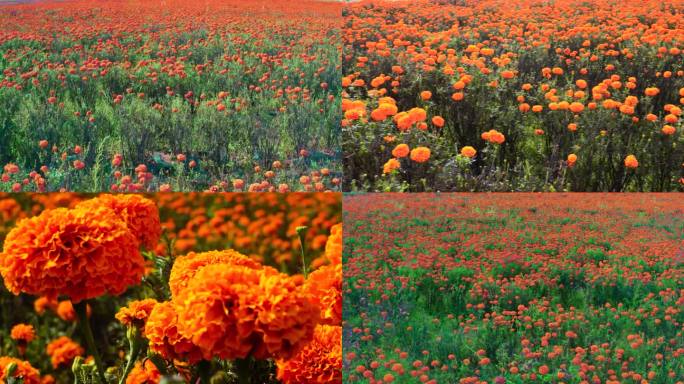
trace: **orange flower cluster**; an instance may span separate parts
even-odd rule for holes
[[[11,377],[16,378],[21,378],[23,384],[41,384],[40,372],[28,362],[11,357],[1,356],[0,359],[0,383],[5,383],[9,377],[8,374],[7,369],[10,364],[16,364],[16,368]]]
[[[76,342],[66,336],[62,336],[47,344],[46,351],[50,357],[53,368],[56,369],[61,366],[66,366],[72,363],[75,358],[84,354],[84,349]]]

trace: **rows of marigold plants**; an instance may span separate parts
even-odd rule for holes
[[[0,382],[10,384],[124,384],[191,383],[195,384],[342,383],[342,264],[341,194],[321,193],[220,194],[88,195],[67,193],[61,194],[0,194],[0,294]]]
[[[374,194],[344,196],[343,364],[344,383],[416,383],[503,384],[507,383],[606,384],[630,383],[651,384],[683,384],[684,380],[684,209],[679,196],[658,194],[523,194],[421,194]]]
[[[458,0],[378,1],[348,3],[343,9],[344,20],[342,145],[344,153],[345,190],[392,191],[657,191],[684,190],[684,142],[682,112],[684,101],[684,2],[677,0],[616,3],[602,0],[573,0],[558,2],[519,0]]]
[[[268,0],[191,1],[167,0],[162,2],[73,0],[0,6],[0,166],[0,191],[67,191],[82,192],[125,191],[129,192],[218,190],[223,191],[309,191],[337,188],[341,172],[339,143],[340,121],[340,6],[336,2]],[[316,182],[323,170],[329,175]]]

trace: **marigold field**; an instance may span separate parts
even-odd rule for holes
[[[209,0],[111,1],[72,0],[66,1],[43,1],[0,6],[0,166],[0,191],[134,191],[321,191],[340,188],[341,177],[339,134],[340,130],[340,45],[341,8],[339,3],[326,1],[248,0]]]
[[[344,197],[343,367],[345,383],[421,383],[500,384],[510,383],[645,384],[684,384],[684,205],[677,194],[558,194],[370,194]]]
[[[601,0],[546,1],[542,0],[452,0],[378,1],[365,0],[344,5],[342,81],[344,191],[684,191],[684,128],[682,113],[684,106],[684,3],[680,0],[611,1]]]
[[[342,254],[341,193],[198,194],[96,195],[65,194],[0,194],[0,366],[0,383],[13,384],[176,384],[342,383]]]

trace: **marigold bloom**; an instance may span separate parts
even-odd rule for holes
[[[410,153],[410,159],[416,162],[421,163],[427,162],[429,160],[431,153],[429,148],[425,147],[417,147],[413,149],[412,149]]]
[[[277,363],[278,369],[277,378],[285,384],[310,384],[322,383],[342,384],[342,330],[340,326],[320,325],[316,327],[313,340],[299,353],[291,359],[286,361],[280,359]]]
[[[77,321],[77,315],[73,306],[72,302],[69,300],[64,300],[59,302],[57,306],[56,312],[59,318],[65,321],[72,322]],[[90,317],[91,313],[91,308],[89,304],[86,304],[86,310],[87,316]]]
[[[471,146],[466,146],[462,147],[460,152],[461,154],[462,155],[469,158],[473,158],[476,154],[478,152]]]
[[[309,293],[320,309],[321,313],[321,323],[325,324],[334,325],[340,324],[342,320],[342,264],[333,264],[324,266],[311,273],[304,284],[303,288],[304,292]]]
[[[433,125],[439,128],[443,127],[445,123],[445,119],[440,116],[434,116],[431,121],[432,121]]]
[[[22,292],[35,295],[45,295],[51,298],[61,295],[65,295],[75,302],[109,293],[113,295],[121,294],[128,286],[139,283],[144,271],[144,260],[138,249],[138,241],[126,225],[113,210],[105,207],[94,207],[90,209],[69,209],[61,208],[43,211],[40,215],[20,221],[5,239],[3,252],[0,256],[0,272],[8,289],[15,294]]]
[[[637,158],[633,155],[629,155],[624,159],[624,163],[625,167],[629,168],[633,168],[633,169],[637,168],[639,163],[638,162]]]
[[[388,174],[398,169],[400,169],[401,165],[399,161],[398,160],[394,158],[390,158],[383,166],[383,174]]]
[[[11,357],[5,356],[0,356],[0,383],[4,383],[7,382],[8,376],[6,370],[9,365],[13,363],[16,364],[16,368],[12,376],[14,378],[21,378],[23,384],[41,384],[40,372],[27,361],[25,361]]]
[[[661,130],[663,134],[668,135],[672,135],[676,132],[676,128],[670,125],[664,125],[662,129]]]
[[[305,295],[290,277],[280,274],[272,274],[238,265],[214,264],[203,268],[190,280],[186,289],[182,290],[174,301],[178,315],[178,328],[181,334],[191,339],[201,350],[205,359],[216,357],[223,359],[245,358],[251,356],[260,359],[273,357],[287,359],[300,351],[312,338],[313,330],[319,319],[319,309],[306,293]]]
[[[84,349],[77,343],[65,335],[54,340],[47,345],[46,350],[51,359],[52,366],[56,369],[61,366],[69,366],[75,358],[84,354]]]
[[[156,205],[153,201],[138,194],[104,194],[92,199],[86,200],[76,205],[85,209],[94,207],[103,206],[110,208],[119,215],[128,226],[133,234],[139,239],[140,243],[148,249],[154,249],[158,242],[161,235],[161,227],[158,209]]]
[[[567,162],[569,167],[573,167],[577,160],[577,155],[576,155],[573,153],[572,153],[567,156]]]
[[[12,327],[10,334],[11,338],[16,341],[22,341],[28,343],[35,339],[35,331],[32,325],[20,323]]]
[[[422,91],[420,94],[422,100],[426,101],[430,99],[431,99],[432,95],[433,94],[429,91]]]
[[[144,364],[139,361],[137,361],[126,379],[126,384],[158,384],[161,379],[161,374],[151,360],[145,360]]]
[[[172,297],[176,297],[188,284],[189,280],[200,270],[208,265],[221,264],[239,265],[253,269],[258,269],[263,268],[261,264],[236,251],[229,249],[230,250],[201,252],[199,253],[191,252],[184,256],[178,257],[175,261],[170,273],[169,286],[171,291]]]
[[[152,310],[158,302],[154,299],[145,299],[141,300],[130,301],[127,306],[120,308],[115,317],[120,323],[128,327],[135,326],[141,328],[143,328]]]
[[[155,305],[150,313],[144,328],[145,337],[149,339],[149,346],[150,350],[161,355],[164,358],[168,360],[179,360],[186,361],[192,364],[202,359],[202,354],[199,348],[193,344],[191,340],[183,336],[179,333],[177,323],[178,317],[173,302],[162,302]]]
[[[392,151],[392,155],[397,158],[402,158],[408,156],[410,151],[409,147],[407,144],[401,143],[403,144],[398,144]]]

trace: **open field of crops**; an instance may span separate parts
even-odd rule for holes
[[[216,191],[320,191],[338,188],[341,172],[339,143],[340,101],[340,4],[335,2],[270,0],[219,0],[103,1],[77,0],[10,5],[0,5],[0,166],[0,191],[193,191],[210,189]]]
[[[342,145],[344,153],[344,190],[398,191],[684,191],[684,129],[682,113],[684,106],[684,3],[680,0],[653,0],[621,2],[600,0],[547,1],[543,0],[457,0],[379,1],[360,1],[344,6],[342,77],[343,95]]]
[[[341,194],[323,193],[212,194],[98,195],[57,194],[0,194],[0,383],[13,384],[174,384],[342,383],[341,322],[342,300],[342,250]]]
[[[684,384],[684,208],[677,194],[371,194],[344,197],[344,302],[343,317],[344,383],[449,383],[474,384],[536,383],[613,384],[623,383],[662,384]]]

